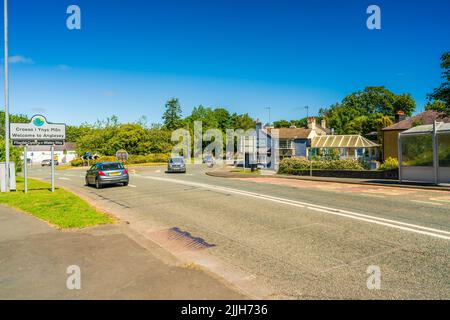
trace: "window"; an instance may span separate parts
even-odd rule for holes
[[[438,146],[439,162],[439,166],[442,167],[450,167],[450,132],[446,132],[444,133],[439,133],[438,136]]]
[[[433,150],[432,135],[415,135],[413,136],[403,136],[401,140],[402,150],[402,166],[419,166],[426,167],[433,166]]]
[[[120,170],[124,169],[124,166],[122,164],[118,163],[112,163],[108,164],[103,164],[99,166],[99,169],[102,170],[106,171],[113,170]]]

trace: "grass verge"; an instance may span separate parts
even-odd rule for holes
[[[56,189],[55,193],[51,193],[51,185],[47,183],[31,179],[28,182],[28,194],[24,194],[24,181],[22,177],[17,177],[17,191],[9,193],[0,193],[0,203],[23,211],[62,229],[79,228],[83,228],[96,225],[113,223],[114,219],[96,210],[83,200],[74,194],[63,189]]]

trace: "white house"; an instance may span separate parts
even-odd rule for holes
[[[78,157],[76,151],[76,143],[71,142],[67,142],[62,146],[55,146],[55,153],[54,151],[55,159],[61,164],[66,164]],[[28,163],[33,164],[40,164],[44,160],[51,160],[51,146],[28,146],[27,155]]]

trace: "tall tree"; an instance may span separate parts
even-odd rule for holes
[[[166,109],[162,117],[164,122],[165,127],[170,130],[174,130],[180,127],[182,116],[181,117],[182,112],[181,107],[177,98],[174,98],[170,100],[165,104]]]
[[[359,91],[351,94],[344,98],[342,102],[333,105],[327,109],[321,109],[320,115],[326,118],[330,128],[334,128],[337,134],[366,134],[373,131],[377,131],[380,127],[387,120],[382,117],[390,117],[392,120],[398,111],[402,111],[409,115],[413,113],[416,104],[411,95],[407,94],[396,95],[382,86],[378,87],[366,87],[363,91]]]
[[[438,104],[433,104],[426,105],[429,109],[447,113],[450,114],[450,52],[445,52],[441,57],[441,68],[443,69],[441,78],[445,80],[439,87],[434,89],[433,93],[429,94],[428,98],[430,102],[436,101],[440,101],[445,104],[445,108],[443,108],[442,104],[436,103]]]

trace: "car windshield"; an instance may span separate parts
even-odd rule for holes
[[[122,164],[118,163],[110,163],[108,164],[103,164],[99,166],[99,170],[105,171],[114,170],[120,170],[124,169],[124,166]]]
[[[184,159],[182,158],[171,158],[170,161],[172,163],[178,164],[182,164],[184,163]]]

